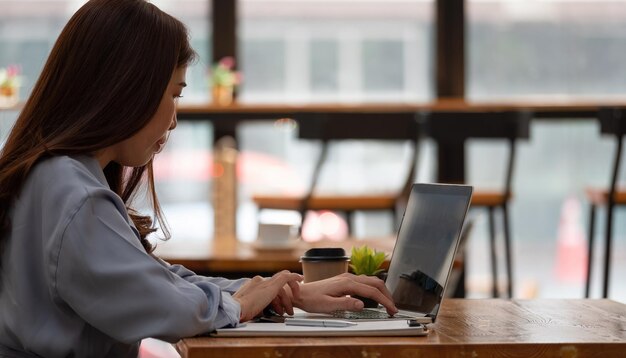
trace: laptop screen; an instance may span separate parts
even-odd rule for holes
[[[395,304],[399,309],[424,313],[432,317],[436,317],[457,249],[464,220],[469,204],[472,190],[471,186],[431,184],[414,184],[411,191],[404,216],[399,231],[388,273],[386,284],[394,299]]]

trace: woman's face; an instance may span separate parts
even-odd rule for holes
[[[186,73],[186,67],[180,67],[174,71],[155,114],[146,125],[138,132],[131,137],[123,141],[105,149],[103,152],[96,156],[103,168],[110,162],[113,161],[123,166],[136,167],[145,165],[155,154],[160,152],[165,145],[170,131],[177,126],[176,109],[177,101],[186,85],[185,81]]]

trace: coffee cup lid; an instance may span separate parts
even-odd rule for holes
[[[301,255],[301,261],[338,261],[349,260],[349,258],[346,254],[344,248],[313,248],[306,251],[302,257]]]

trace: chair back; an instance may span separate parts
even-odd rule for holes
[[[311,184],[300,211],[304,213],[316,187],[320,176],[321,168],[326,159],[329,141],[348,140],[379,140],[392,141],[407,140],[413,143],[413,151],[411,155],[411,165],[401,191],[401,197],[407,198],[414,180],[419,145],[418,144],[422,130],[419,122],[419,118],[414,112],[377,112],[357,113],[335,112],[326,112],[324,113],[299,113],[294,116],[299,124],[299,139],[322,140],[322,149],[314,170]]]
[[[600,129],[602,134],[611,134],[619,136],[623,136],[626,132],[626,108],[610,107],[599,108],[597,116],[600,123]]]
[[[516,156],[516,147],[515,142],[519,139],[528,139],[530,132],[530,120],[533,114],[528,111],[498,111],[476,112],[443,111],[439,112],[425,112],[421,114],[424,119],[425,133],[440,142],[444,141],[460,143],[464,143],[467,138],[494,138],[507,139],[509,146],[509,153],[506,165],[505,183],[505,192],[510,195],[511,191],[514,164]]]
[[[615,201],[615,195],[620,166],[623,140],[624,133],[626,134],[626,108],[610,107],[600,108],[597,115],[600,125],[601,134],[610,134],[616,136],[616,152],[614,158],[611,176],[609,185],[608,200],[608,204],[610,207],[614,205]]]
[[[365,139],[376,140],[404,140],[417,141],[419,132],[418,120],[413,112],[375,113],[346,113],[336,112],[334,113],[314,113],[298,114],[296,117],[299,123],[299,138],[306,139],[316,139],[324,141],[335,140]]]

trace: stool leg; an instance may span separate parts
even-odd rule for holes
[[[299,212],[301,216],[300,227],[299,225],[298,232],[298,237],[301,237],[306,217],[306,215],[308,211],[305,209],[300,209]]]
[[[605,238],[606,246],[605,244],[604,265],[604,274],[603,295],[603,299],[608,297],[609,284],[610,276],[610,262],[612,247],[612,229],[613,213],[614,205],[610,203],[607,207],[607,221],[605,231],[606,233]]]
[[[596,210],[596,206],[591,204],[590,209],[589,230],[588,237],[588,241],[587,264],[587,268],[585,288],[585,298],[590,298],[590,288],[591,280],[592,268],[594,245],[595,216]]]
[[[490,245],[491,262],[492,274],[492,297],[498,297],[497,278],[497,256],[496,249],[495,232],[494,211],[494,207],[488,206],[489,223]]]
[[[348,229],[348,235],[349,237],[353,237],[354,236],[353,220],[353,211],[346,211],[346,221]]]
[[[502,205],[503,220],[504,228],[505,258],[506,260],[507,280],[507,292],[509,298],[513,298],[513,286],[512,263],[512,257],[511,246],[512,246],[510,234],[509,220],[508,213],[508,209],[506,203]]]
[[[397,227],[399,224],[400,217],[399,216],[399,211],[397,206],[394,206],[393,210],[392,211],[393,222],[392,223],[392,233],[397,233]]]

